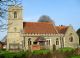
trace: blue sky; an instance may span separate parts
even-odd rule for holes
[[[25,21],[37,21],[40,16],[44,15],[48,15],[49,16],[55,21],[56,25],[70,25],[71,24],[74,28],[76,31],[80,26],[80,0],[23,0],[23,17]]]
[[[70,25],[71,24],[76,31],[79,27],[80,29],[80,0],[24,0],[22,1],[23,9],[23,17],[24,21],[30,22],[28,21],[33,22],[34,22],[38,20],[40,16],[45,15],[47,15],[51,17],[54,21],[56,25]],[[7,33],[3,32],[0,32],[0,38],[2,39],[5,35]]]

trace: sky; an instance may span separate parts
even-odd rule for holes
[[[23,7],[23,15],[24,21],[29,21],[34,22],[38,20],[40,16],[45,15],[47,15],[51,17],[54,21],[56,25],[72,25],[76,31],[80,26],[80,0],[23,0],[23,5],[22,3]]]
[[[78,30],[76,29],[80,28],[80,0],[22,0],[23,12],[23,17],[24,21],[29,22],[34,22],[38,21],[39,17],[43,15],[47,15],[50,16],[57,26],[58,25],[67,25],[65,26],[70,25],[72,25],[75,30]],[[0,32],[0,39],[1,39],[5,36],[6,32]]]

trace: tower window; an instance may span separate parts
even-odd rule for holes
[[[14,14],[14,18],[17,18],[17,12],[15,10]]]

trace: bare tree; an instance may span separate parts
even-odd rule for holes
[[[0,0],[0,32],[6,30],[7,30],[7,26],[11,24],[9,24],[7,23],[8,19],[8,7],[11,6],[17,6],[15,5],[21,6],[22,0]]]

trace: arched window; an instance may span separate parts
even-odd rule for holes
[[[73,38],[72,35],[69,39],[70,42],[73,42]]]
[[[15,10],[14,14],[14,18],[17,18],[17,12]]]
[[[69,41],[72,42],[73,42],[73,37],[71,32],[70,34]]]
[[[31,38],[29,38],[28,41],[28,45],[29,45],[33,44],[31,42]]]
[[[59,39],[57,37],[56,41],[56,45],[59,45]]]

